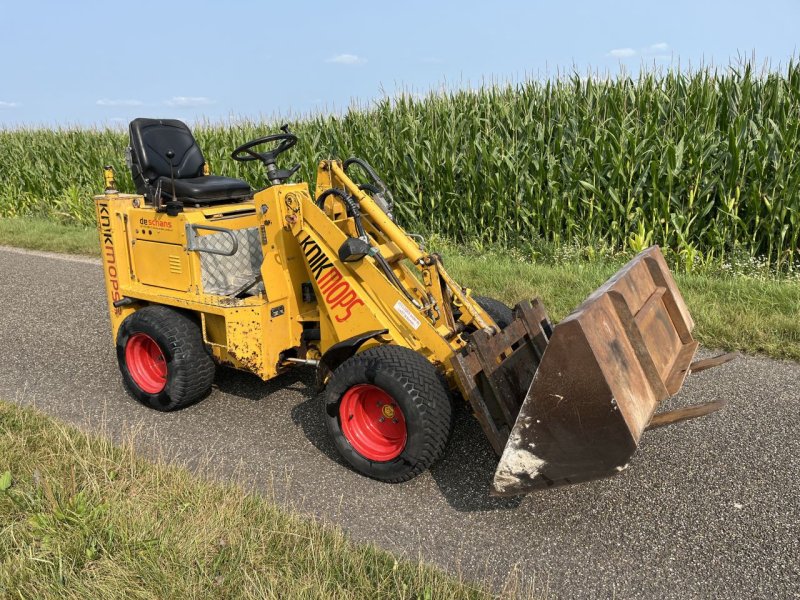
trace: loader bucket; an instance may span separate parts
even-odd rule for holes
[[[454,368],[477,417],[501,458],[494,476],[493,493],[500,495],[522,494],[531,490],[607,477],[624,469],[660,403],[681,388],[698,345],[692,337],[693,321],[658,247],[651,247],[635,257],[553,329],[540,302],[522,303],[515,308],[515,319],[506,329],[493,335],[478,331],[465,352],[455,357]],[[719,407],[698,407],[666,423],[705,414]]]

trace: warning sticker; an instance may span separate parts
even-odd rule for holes
[[[396,312],[401,315],[404,319],[414,330],[418,329],[421,323],[420,321],[402,301],[398,300],[393,307]]]

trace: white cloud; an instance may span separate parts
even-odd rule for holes
[[[175,96],[170,99],[165,101],[165,105],[173,107],[192,107],[207,106],[215,103],[214,100],[207,97],[197,97]]]
[[[0,101],[0,109],[7,109],[16,108],[20,106],[17,102],[12,102]]]
[[[99,106],[112,107],[131,107],[140,106],[144,103],[142,101],[135,99],[112,99],[104,98],[99,100],[95,103]]]
[[[655,43],[650,45],[645,51],[652,52],[663,52],[669,50],[669,45],[665,42]]]
[[[613,49],[608,52],[607,56],[615,58],[628,58],[636,55],[636,51],[632,48],[627,47],[625,48],[619,48]]]
[[[366,59],[357,55],[345,53],[330,57],[324,62],[332,63],[348,65],[354,65],[366,63]]]

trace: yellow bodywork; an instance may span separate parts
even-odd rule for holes
[[[314,198],[306,183],[273,185],[257,192],[251,201],[186,208],[175,216],[159,212],[140,195],[119,194],[107,180],[106,193],[95,198],[113,336],[127,315],[148,304],[164,304],[189,311],[199,318],[205,342],[218,362],[270,379],[292,365],[288,358],[316,360],[335,344],[366,332],[388,330],[365,343],[364,348],[381,343],[401,344],[422,354],[445,374],[452,386],[456,384],[451,365],[453,353],[466,346],[461,334],[469,325],[474,329],[494,328],[494,322],[445,272],[437,256],[425,253],[381,208],[346,175],[338,161],[320,162]],[[263,259],[259,268],[265,291],[244,298],[205,291],[202,275],[203,252],[192,247],[191,236],[202,242],[204,236],[258,229]],[[348,237],[357,237],[355,225],[341,201],[331,196],[320,209],[313,199],[332,186],[346,190],[359,201],[366,231],[411,299],[385,275],[371,255],[347,264],[339,260],[338,250]],[[453,313],[453,305],[460,307],[457,319]]]

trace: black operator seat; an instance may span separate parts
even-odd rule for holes
[[[156,190],[160,188],[163,197],[187,204],[198,205],[241,200],[252,196],[252,190],[248,183],[240,179],[203,174],[205,160],[201,150],[187,125],[180,120],[137,118],[130,123],[130,165],[133,179],[138,193],[145,195],[150,201],[155,201]],[[172,198],[173,190],[172,173],[174,177],[175,198]]]

